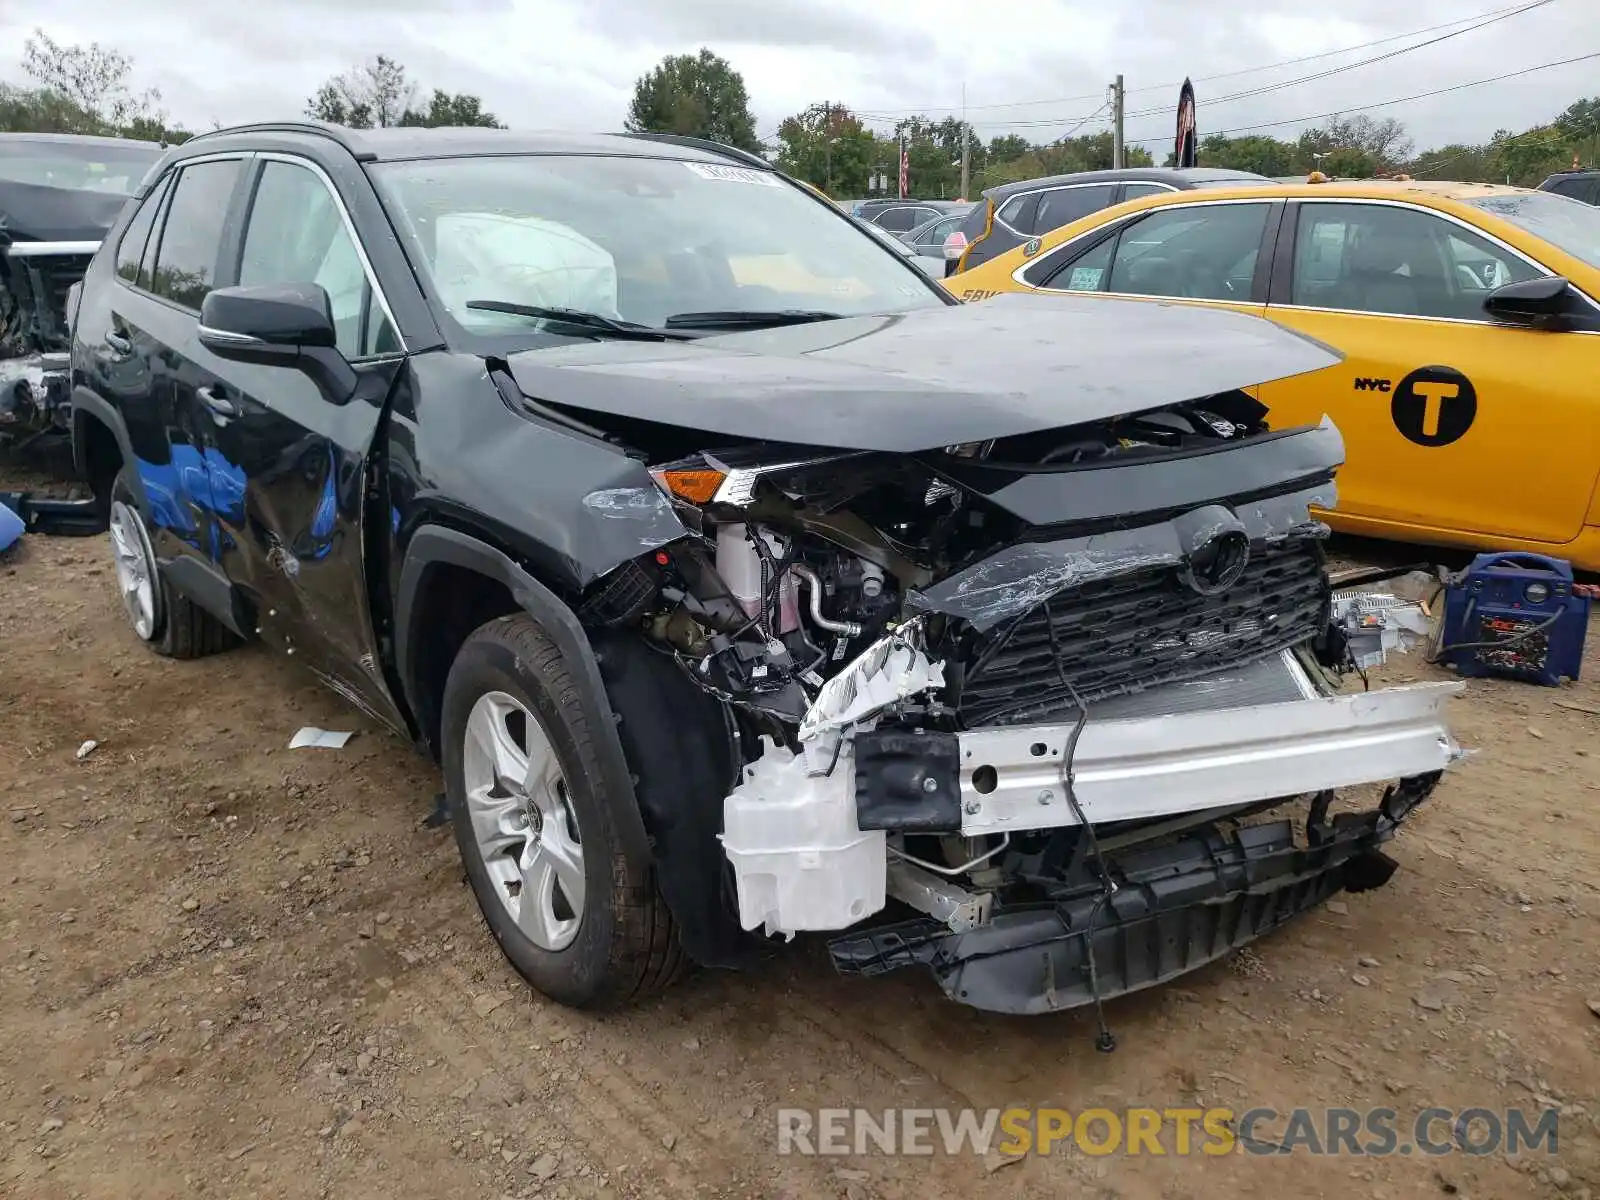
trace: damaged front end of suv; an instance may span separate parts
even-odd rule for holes
[[[1396,867],[1380,848],[1460,754],[1443,717],[1453,683],[1342,693],[1345,646],[1332,627],[1319,510],[1334,506],[1344,443],[1332,424],[1272,431],[1248,387],[1335,363],[1333,351],[1251,317],[1175,306],[1004,298],[984,306],[1022,347],[1054,319],[1106,344],[1082,374],[1028,372],[962,392],[954,352],[942,396],[922,407],[897,388],[850,394],[851,378],[784,376],[784,354],[816,327],[742,336],[763,339],[738,403],[708,407],[694,432],[657,422],[625,369],[597,368],[580,395],[529,363],[512,367],[529,401],[559,403],[635,449],[655,486],[591,491],[583,506],[637,554],[597,577],[579,613],[590,624],[632,631],[724,707],[738,774],[714,818],[721,858],[679,853],[665,831],[652,827],[663,888],[695,953],[685,874],[715,864],[740,928],[769,936],[824,932],[837,970],[861,977],[921,965],[953,999],[990,1011],[1036,1014],[1091,1003],[1161,982],[1218,958],[1334,895],[1383,885]],[[883,372],[926,343],[915,317],[900,331],[835,329],[839,357]],[[670,387],[673,368],[654,361],[649,382]],[[1115,344],[1150,348],[1119,363]]]
[[[0,134],[0,444],[65,439],[70,432],[71,411],[69,382],[70,296],[145,171],[161,156],[161,146],[124,139],[68,135]]]

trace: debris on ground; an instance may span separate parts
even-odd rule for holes
[[[99,742],[94,739],[89,739],[82,742],[75,753],[76,760],[82,761],[87,758],[98,746]]]
[[[354,734],[347,731],[340,732],[324,730],[316,727],[307,726],[301,728],[294,736],[289,744],[290,749],[313,747],[320,748],[342,749]]]
[[[1369,670],[1384,664],[1389,653],[1403,653],[1433,636],[1433,624],[1421,602],[1408,600],[1389,592],[1346,591],[1334,593],[1332,608],[1333,623],[1344,631],[1352,659],[1360,670]]]

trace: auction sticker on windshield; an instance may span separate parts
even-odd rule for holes
[[[748,183],[773,187],[779,186],[776,178],[770,173],[754,169],[692,162],[683,164],[702,178],[723,181]]]

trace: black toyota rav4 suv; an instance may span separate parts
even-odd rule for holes
[[[1440,714],[1451,684],[1343,695],[1316,509],[1330,507],[1343,443],[1331,424],[1271,431],[1245,387],[1335,363],[1335,352],[1262,320],[1228,311],[1080,297],[960,304],[832,206],[747,154],[685,139],[276,125],[207,133],[168,153],[153,169],[89,268],[74,316],[71,362],[79,466],[106,496],[117,580],[133,631],[157,652],[184,659],[262,638],[442,763],[453,827],[483,916],[515,966],[545,993],[573,1005],[614,1005],[652,990],[692,963],[737,967],[802,929],[825,932],[835,967],[856,975],[921,964],[957,1000],[996,1011],[1037,1012],[1100,1000],[1201,965],[1344,889],[1381,884],[1395,865],[1378,849],[1457,753]],[[1330,811],[1334,788],[1392,780],[1381,801]]]

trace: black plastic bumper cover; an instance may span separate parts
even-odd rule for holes
[[[1148,850],[1135,849],[1110,859],[1117,891],[1103,899],[1099,891],[1058,902],[997,909],[989,924],[958,934],[930,918],[844,934],[828,943],[836,969],[847,975],[875,975],[913,965],[927,966],[950,998],[983,1010],[1035,1015],[1089,1004],[1096,998],[1087,956],[1092,942],[1100,1000],[1159,984],[1207,964],[1317,906],[1341,890],[1363,891],[1386,883],[1396,865],[1376,848],[1392,836],[1400,821],[1431,792],[1438,774],[1407,779],[1389,789],[1377,810],[1337,815],[1331,823],[1311,825],[1306,845],[1296,846],[1294,826],[1287,819],[1246,827],[1228,838],[1215,826]]]

